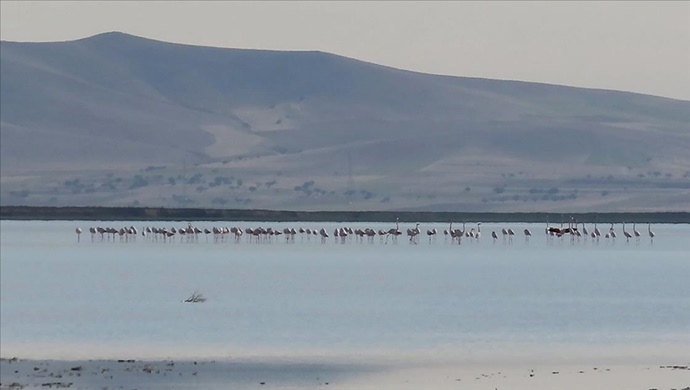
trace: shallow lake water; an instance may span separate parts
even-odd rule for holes
[[[134,355],[216,355],[270,351],[405,351],[497,347],[508,344],[545,345],[564,343],[603,345],[614,344],[690,344],[690,225],[651,225],[656,237],[650,241],[646,224],[637,226],[643,237],[626,242],[620,223],[615,226],[618,238],[594,240],[588,237],[547,237],[544,224],[481,224],[481,239],[464,238],[458,243],[442,233],[449,224],[423,224],[417,242],[411,242],[404,232],[415,224],[400,224],[403,234],[396,239],[388,237],[334,239],[335,227],[390,229],[392,224],[290,223],[264,222],[190,222],[199,229],[218,227],[326,228],[329,239],[298,234],[290,241],[284,235],[250,240],[246,234],[237,241],[230,234],[217,239],[212,233],[166,238],[140,235],[144,227],[185,228],[188,222],[36,221],[0,221],[0,339],[3,356],[25,353],[43,357],[73,356],[77,350],[104,356],[125,351]],[[90,235],[89,226],[136,227],[140,232],[134,236]],[[207,299],[201,303],[182,303],[196,290]],[[514,228],[516,236],[503,238],[501,228]],[[439,234],[429,239],[426,229],[436,228]],[[522,231],[526,227],[533,233],[527,241]],[[493,230],[499,234],[497,241],[490,238]],[[78,240],[75,227],[84,229]]]

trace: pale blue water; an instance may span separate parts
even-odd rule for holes
[[[640,242],[626,243],[619,224],[617,241],[601,239],[599,244],[584,239],[547,242],[543,224],[483,224],[481,241],[464,239],[461,245],[453,244],[441,234],[448,224],[424,224],[418,245],[412,245],[404,235],[385,245],[377,236],[371,244],[350,237],[344,244],[335,242],[331,235],[336,223],[194,222],[201,229],[212,226],[327,228],[332,237],[323,245],[318,237],[303,238],[298,234],[289,245],[283,235],[266,244],[231,239],[218,243],[202,234],[195,243],[178,238],[164,242],[138,237],[136,241],[102,240],[98,234],[92,242],[89,226],[185,227],[183,222],[0,221],[0,342],[14,349],[44,344],[85,345],[104,351],[119,345],[130,345],[135,356],[137,348],[174,348],[194,354],[200,351],[265,350],[412,350],[520,343],[547,345],[551,343],[632,344],[671,342],[690,343],[690,225],[652,225],[657,236],[652,244],[646,234],[646,225],[636,227],[644,234]],[[510,226],[518,233],[511,244],[492,240],[489,232]],[[180,303],[197,289],[209,300],[198,304]],[[429,242],[424,232],[434,226],[440,231],[434,242]],[[346,224],[351,227],[389,228],[392,224]],[[534,235],[527,244],[521,231],[528,226]],[[78,225],[84,230],[78,244],[74,230]],[[401,223],[402,230],[415,226]]]

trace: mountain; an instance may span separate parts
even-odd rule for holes
[[[432,75],[400,70],[321,52],[294,52],[219,48],[172,44],[115,32],[67,42],[37,43],[2,42],[0,46],[0,136],[1,204],[6,205],[125,205],[291,209],[302,210],[577,211],[633,211],[690,210],[690,102],[633,93],[511,81]]]

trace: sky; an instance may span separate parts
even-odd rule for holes
[[[78,39],[109,31],[117,31],[169,42],[221,47],[279,50],[318,50],[391,67],[435,74],[539,82],[571,86],[629,91],[690,101],[690,1],[612,1],[546,1],[528,2],[506,1],[341,1],[187,1],[15,1],[1,0],[0,5],[0,38],[5,41],[61,41]]]

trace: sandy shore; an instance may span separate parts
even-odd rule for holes
[[[542,389],[635,390],[690,390],[690,353],[670,354],[667,358],[656,354],[631,354],[591,355],[582,350],[568,355],[553,353],[535,355],[529,351],[507,355],[492,353],[457,356],[433,352],[411,355],[289,356],[280,357],[276,356],[214,359],[172,359],[150,360],[127,359],[63,360],[4,358],[0,362],[0,389],[44,389],[53,388],[88,389],[322,389],[439,389],[538,390]]]

